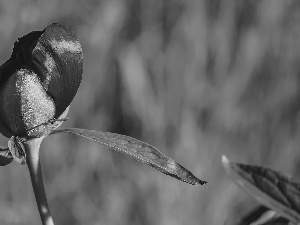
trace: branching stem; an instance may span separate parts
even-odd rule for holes
[[[50,213],[50,211],[47,200],[44,186],[43,182],[42,173],[40,162],[39,151],[41,142],[43,138],[38,138],[40,139],[33,139],[23,144],[25,148],[26,154],[26,158],[27,166],[28,166],[31,178],[33,189],[35,196],[37,205],[43,225],[54,225],[54,223]]]

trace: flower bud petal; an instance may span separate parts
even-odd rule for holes
[[[56,111],[55,118],[58,118],[70,104],[76,94],[81,82],[83,70],[83,57],[81,45],[72,31],[62,25],[56,24],[50,24],[43,32],[43,33],[38,40],[32,52],[32,61],[38,73],[37,73],[42,82],[44,88],[54,101]]]
[[[5,137],[18,136],[40,137],[47,134],[54,128],[63,121],[61,119],[54,123],[56,119],[61,118],[67,114],[68,108],[76,93],[81,83],[83,68],[83,58],[81,46],[73,32],[64,26],[57,24],[51,24],[42,31],[34,31],[18,39],[14,46],[13,52],[10,59],[5,62],[0,68],[0,131]]]
[[[27,69],[20,69],[10,77],[0,95],[0,101],[3,105],[5,109],[11,109],[9,110],[0,110],[0,116],[6,123],[15,135],[21,136],[38,137],[44,135],[46,127],[37,125],[43,124],[55,116],[55,106],[53,100],[47,94],[39,80],[38,76],[34,72]],[[37,126],[37,128],[31,129]]]

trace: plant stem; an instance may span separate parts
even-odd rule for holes
[[[43,225],[54,225],[54,223],[50,213],[50,210],[48,204],[44,186],[43,182],[42,173],[40,162],[39,151],[41,142],[43,138],[39,138],[37,139],[33,139],[23,143],[26,153],[26,160],[29,170],[34,193],[35,195],[37,205]]]

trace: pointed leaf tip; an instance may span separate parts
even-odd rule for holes
[[[203,185],[208,182],[200,180],[196,177],[188,170],[172,159],[168,157],[163,154],[156,148],[148,144],[128,136],[112,133],[92,130],[88,130],[75,128],[69,128],[71,129],[57,130],[53,130],[50,134],[61,133],[68,133],[78,135],[86,138],[103,145],[108,148],[124,154],[133,158],[165,174],[192,185]]]

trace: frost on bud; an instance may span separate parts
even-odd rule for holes
[[[68,108],[76,93],[81,83],[83,68],[83,58],[81,46],[73,32],[64,26],[57,24],[51,24],[42,31],[34,31],[18,39],[14,46],[11,58],[4,63],[0,68],[0,131],[5,137],[20,136],[34,138],[46,135],[57,125],[50,122],[67,115]]]

